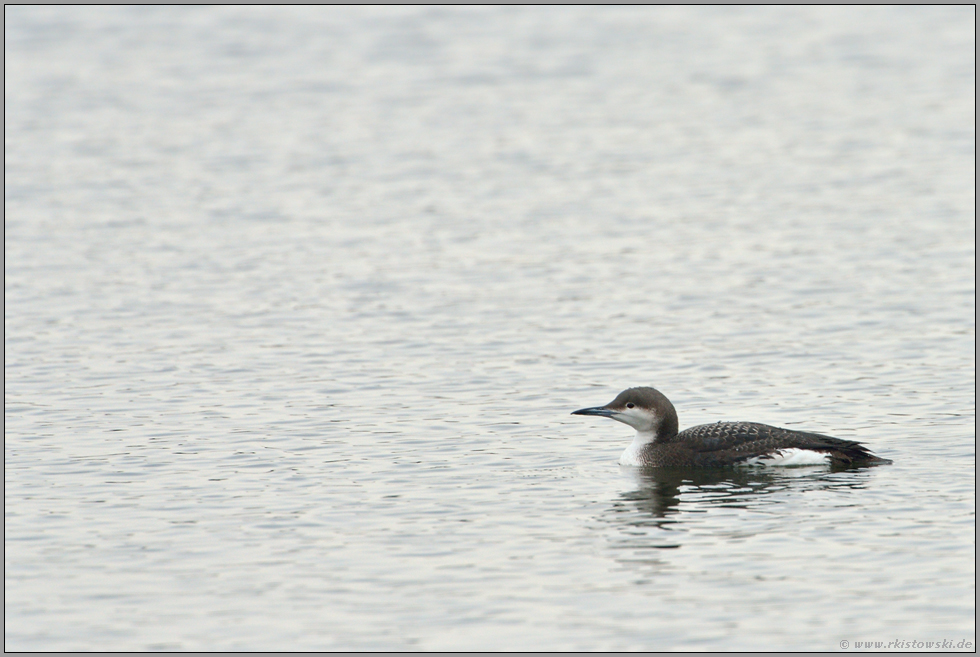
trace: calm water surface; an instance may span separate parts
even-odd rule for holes
[[[975,8],[838,8],[308,9],[7,7],[5,11],[5,643],[7,650],[838,649],[845,641],[975,641]],[[676,403],[683,427],[720,420],[752,420],[863,441],[894,465],[838,471],[821,468],[637,472],[616,464],[631,430],[569,411],[606,402],[630,385],[655,385]]]

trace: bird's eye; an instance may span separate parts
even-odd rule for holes
[[[631,403],[627,403],[626,406],[628,409],[632,409],[635,408],[635,404]]]

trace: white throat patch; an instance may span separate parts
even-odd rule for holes
[[[642,432],[638,431],[635,436],[633,441],[622,454],[619,461],[620,465],[637,466],[642,466],[641,453],[647,446],[655,441],[657,435],[653,432]]]

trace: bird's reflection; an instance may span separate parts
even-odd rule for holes
[[[657,528],[675,533],[671,539],[649,547],[679,547],[680,533],[685,522],[713,507],[747,508],[776,502],[769,499],[774,493],[791,489],[806,491],[864,487],[872,466],[844,468],[815,467],[781,468],[728,467],[724,468],[653,468],[645,469],[622,466],[623,475],[633,482],[633,489],[622,493],[604,515],[603,521],[629,528]]]
[[[636,576],[635,583],[643,587],[657,581],[658,574],[674,569],[690,557],[684,546],[690,546],[695,554],[713,553],[726,554],[728,545],[761,533],[768,533],[785,524],[785,519],[797,517],[809,493],[864,488],[872,474],[873,466],[842,468],[817,466],[780,468],[749,467],[703,468],[667,468],[645,469],[623,467],[622,472],[627,488],[595,520],[612,531],[606,533],[612,558]]]

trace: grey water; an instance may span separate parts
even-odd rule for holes
[[[863,650],[866,642],[975,649],[975,7],[617,7],[459,8],[5,7],[5,15],[5,648],[9,650]],[[656,386],[676,404],[682,427],[721,420],[748,420],[862,441],[892,465],[836,470],[819,467],[640,472],[617,465],[633,433],[623,424],[569,415],[635,385]]]

